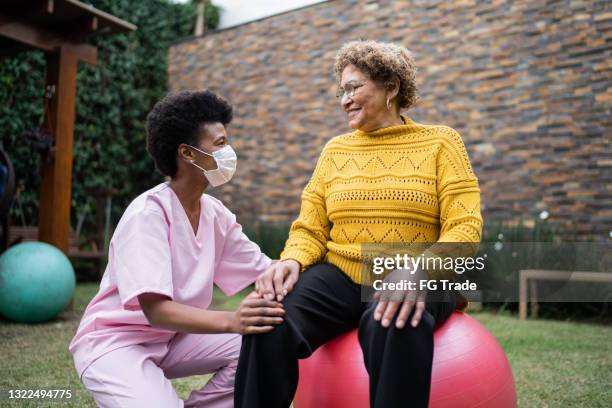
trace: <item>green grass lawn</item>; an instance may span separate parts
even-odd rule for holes
[[[485,312],[472,314],[495,335],[506,352],[512,366],[516,382],[520,407],[612,407],[612,327],[590,324],[541,320],[521,321],[509,314],[497,315]],[[18,324],[0,320],[0,388],[72,388],[74,393],[72,403],[60,406],[94,407],[94,403],[78,380],[67,346],[75,331],[82,311],[97,289],[97,284],[80,284],[77,288],[74,311],[64,313],[55,321],[43,324],[31,325]],[[180,396],[186,399],[191,389],[198,388],[208,379],[205,375],[172,381]],[[219,292],[215,292],[214,307],[233,309],[238,304],[239,298],[225,298]],[[24,407],[57,407],[57,403],[34,403],[10,405]],[[6,401],[0,401],[0,406],[6,406]]]

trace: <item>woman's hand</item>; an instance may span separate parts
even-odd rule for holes
[[[375,293],[374,298],[379,300],[374,313],[374,319],[381,322],[382,327],[389,327],[394,317],[398,313],[395,324],[398,329],[402,329],[405,325],[413,309],[414,311],[411,322],[412,328],[418,325],[425,310],[425,306],[426,290],[420,290],[420,281],[428,278],[424,272],[419,270],[415,273],[411,273],[403,270],[397,270],[390,273],[384,280],[384,282],[414,282],[415,290],[389,290],[379,291]]]
[[[293,288],[298,279],[301,266],[296,260],[288,259],[270,265],[267,270],[256,279],[255,286],[256,292],[266,299],[273,300],[276,296],[276,300],[280,302]]]
[[[240,302],[239,308],[233,314],[230,325],[230,331],[244,335],[249,334],[254,334],[265,333],[273,330],[275,326],[282,323],[285,312],[282,304],[272,300],[265,299],[255,292],[253,292]]]

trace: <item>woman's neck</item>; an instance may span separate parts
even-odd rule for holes
[[[372,132],[389,127],[403,125],[404,122],[399,112],[385,117],[379,122],[374,125],[372,129],[365,130],[359,129],[364,132]]]
[[[399,114],[398,115],[391,118],[390,118],[381,125],[378,129],[386,128],[387,127],[403,125],[405,123],[404,122]]]
[[[169,185],[174,191],[185,209],[190,212],[196,212],[200,210],[200,200],[208,184],[207,182],[197,184],[185,177],[176,177],[171,179]]]

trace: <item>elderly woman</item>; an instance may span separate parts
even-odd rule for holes
[[[293,224],[279,263],[272,266],[257,279],[256,288],[266,299],[283,301],[286,313],[284,322],[269,333],[244,336],[236,380],[236,407],[286,408],[291,404],[298,381],[298,359],[305,358],[321,345],[346,331],[357,328],[367,370],[370,377],[371,407],[426,407],[428,403],[432,368],[434,327],[445,321],[455,308],[465,306],[455,292],[449,292],[440,301],[429,301],[421,297],[415,300],[408,292],[400,292],[398,297],[379,297],[367,302],[361,301],[362,263],[361,243],[478,242],[481,235],[480,192],[462,140],[456,131],[446,126],[419,124],[400,114],[400,110],[410,108],[416,101],[415,65],[408,51],[398,45],[366,41],[346,43],[337,54],[334,69],[339,82],[338,97],[352,132],[334,138],[324,147],[311,179],[303,191],[300,215]]]
[[[157,167],[169,180],[141,194],[128,206],[115,231],[110,244],[108,265],[97,294],[88,305],[70,347],[79,377],[100,407],[161,407],[203,406],[221,408],[233,407],[234,376],[241,343],[240,334],[267,332],[281,322],[284,311],[279,303],[255,295],[247,297],[235,312],[208,310],[215,283],[229,296],[250,284],[272,263],[255,244],[248,240],[234,216],[220,201],[203,193],[210,186],[217,186],[230,181],[236,167],[236,155],[228,143],[226,127],[232,118],[232,106],[210,91],[186,91],[167,96],[154,107],[147,119],[147,148]],[[168,379],[207,373],[215,374],[202,389],[193,391],[186,402],[182,402]]]

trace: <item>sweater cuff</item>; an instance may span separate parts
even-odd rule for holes
[[[282,261],[290,259],[297,261],[301,266],[300,272],[303,272],[306,268],[317,262],[315,261],[311,255],[303,251],[296,249],[287,249],[282,252],[280,256],[280,260]]]

